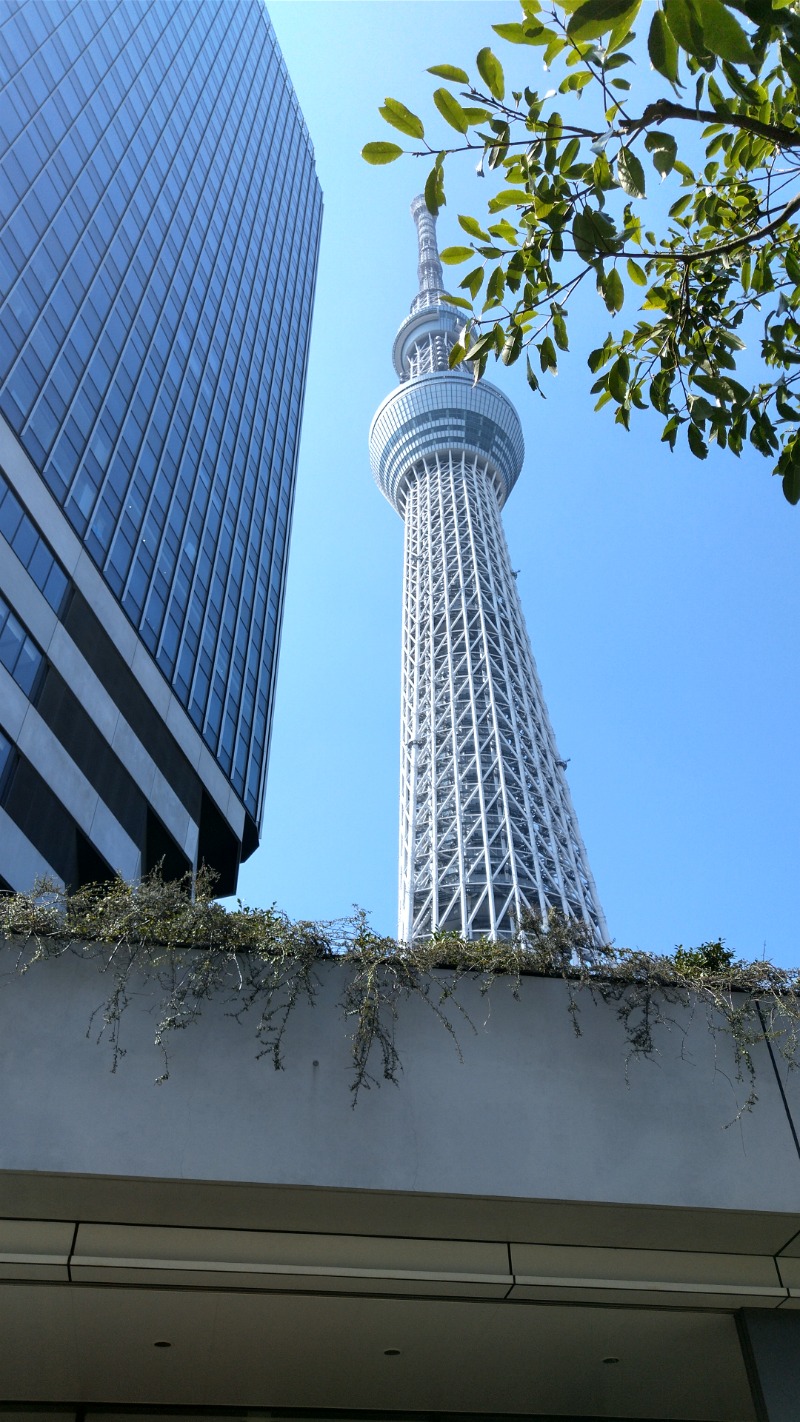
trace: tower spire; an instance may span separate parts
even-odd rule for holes
[[[462,319],[456,307],[448,303],[444,288],[442,266],[437,247],[435,218],[429,213],[423,196],[417,196],[411,204],[411,212],[417,228],[418,244],[418,291],[411,305],[410,314],[402,324],[395,339],[393,357],[398,376],[405,381],[427,373],[449,372],[449,352],[459,335]],[[457,380],[463,381],[468,372],[460,368],[456,373]]]
[[[509,400],[485,379],[475,384],[462,366],[450,371],[448,357],[462,319],[445,294],[433,218],[420,196],[411,204],[419,245],[419,291],[394,341],[394,364],[401,382],[379,407],[370,430],[370,454],[375,481],[405,522],[401,743],[400,852],[398,938],[409,942],[443,928],[468,937],[511,937],[526,911],[544,917],[551,907],[587,923],[598,940],[607,933],[534,663],[501,519],[502,508],[520,473],[524,452],[521,424]]]
[[[424,196],[419,195],[411,203],[411,212],[417,228],[419,259],[417,270],[419,289],[412,306],[412,313],[428,305],[437,303],[444,298],[443,272],[436,239],[436,219],[428,210]]]

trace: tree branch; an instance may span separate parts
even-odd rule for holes
[[[678,104],[664,98],[647,106],[639,119],[624,120],[619,123],[619,132],[629,135],[669,119],[679,119],[707,123],[717,123],[738,128],[759,135],[785,148],[800,148],[800,132],[764,122],[746,115],[736,114],[721,114],[713,110],[696,109]]]
[[[773,234],[800,209],[800,193],[794,197],[772,221],[759,228],[747,235],[700,252],[689,255],[694,259],[706,256],[715,257],[719,255],[729,253],[756,242]]]
[[[539,131],[530,131],[524,138],[504,140],[494,135],[490,143],[483,138],[475,142],[468,141],[459,145],[454,145],[443,150],[439,150],[426,143],[426,148],[419,150],[402,150],[406,156],[426,158],[432,157],[439,151],[443,151],[447,157],[457,153],[473,151],[479,151],[489,154],[492,149],[527,148],[538,139],[546,138],[547,123],[541,122]],[[576,136],[597,141],[602,135],[602,131],[563,124],[561,130],[561,137]]]

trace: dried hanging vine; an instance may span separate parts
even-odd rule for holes
[[[351,1042],[353,1096],[383,1079],[396,1083],[403,1068],[394,1035],[401,1003],[413,997],[422,999],[459,1049],[456,1023],[475,1028],[457,994],[465,977],[484,994],[499,979],[518,997],[523,976],[559,977],[566,983],[574,1030],[580,1036],[580,996],[613,1005],[623,1030],[627,1057],[655,1057],[663,1030],[686,1030],[685,1010],[704,1013],[709,1032],[732,1042],[735,1075],[748,1092],[738,1114],[757,1101],[755,1048],[764,1042],[792,1068],[800,1065],[800,971],[779,968],[768,962],[736,959],[720,940],[664,956],[594,943],[586,925],[551,912],[547,922],[530,918],[511,942],[469,941],[445,932],[409,946],[373,933],[364,914],[329,922],[292,921],[274,909],[226,909],[213,898],[213,876],[166,882],[157,872],[132,885],[120,879],[85,887],[71,894],[44,880],[29,893],[0,895],[0,932],[13,973],[24,974],[50,959],[72,954],[93,965],[111,982],[88,1027],[111,1043],[113,1071],[125,1054],[120,1029],[132,986],[152,985],[160,996],[154,1036],[165,1062],[159,1082],[169,1075],[169,1034],[195,1024],[211,999],[223,1000],[232,1018],[253,1020],[258,1057],[270,1057],[276,1070],[283,1067],[287,1026],[298,1002],[314,1003],[320,982],[317,970],[322,962],[335,963],[343,975],[339,1003]]]

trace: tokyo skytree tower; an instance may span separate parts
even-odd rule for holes
[[[511,936],[525,908],[544,916],[551,907],[589,923],[598,939],[606,940],[607,932],[536,671],[501,521],[501,510],[522,468],[524,445],[519,419],[508,399],[485,379],[474,385],[470,371],[448,369],[448,355],[463,319],[446,299],[433,219],[420,196],[411,204],[419,241],[418,292],[394,342],[393,359],[400,383],[379,407],[370,430],[370,457],[376,483],[405,522],[402,672],[399,891],[398,937],[406,943],[438,930],[455,930],[466,938]]]

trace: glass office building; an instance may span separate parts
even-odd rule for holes
[[[239,861],[257,845],[262,807],[322,205],[310,139],[262,0],[47,0],[1,1],[2,169],[0,205],[0,878],[15,888],[46,871],[72,884],[112,871],[136,875],[162,860],[171,874],[205,862],[218,870],[222,892],[234,889]]]

